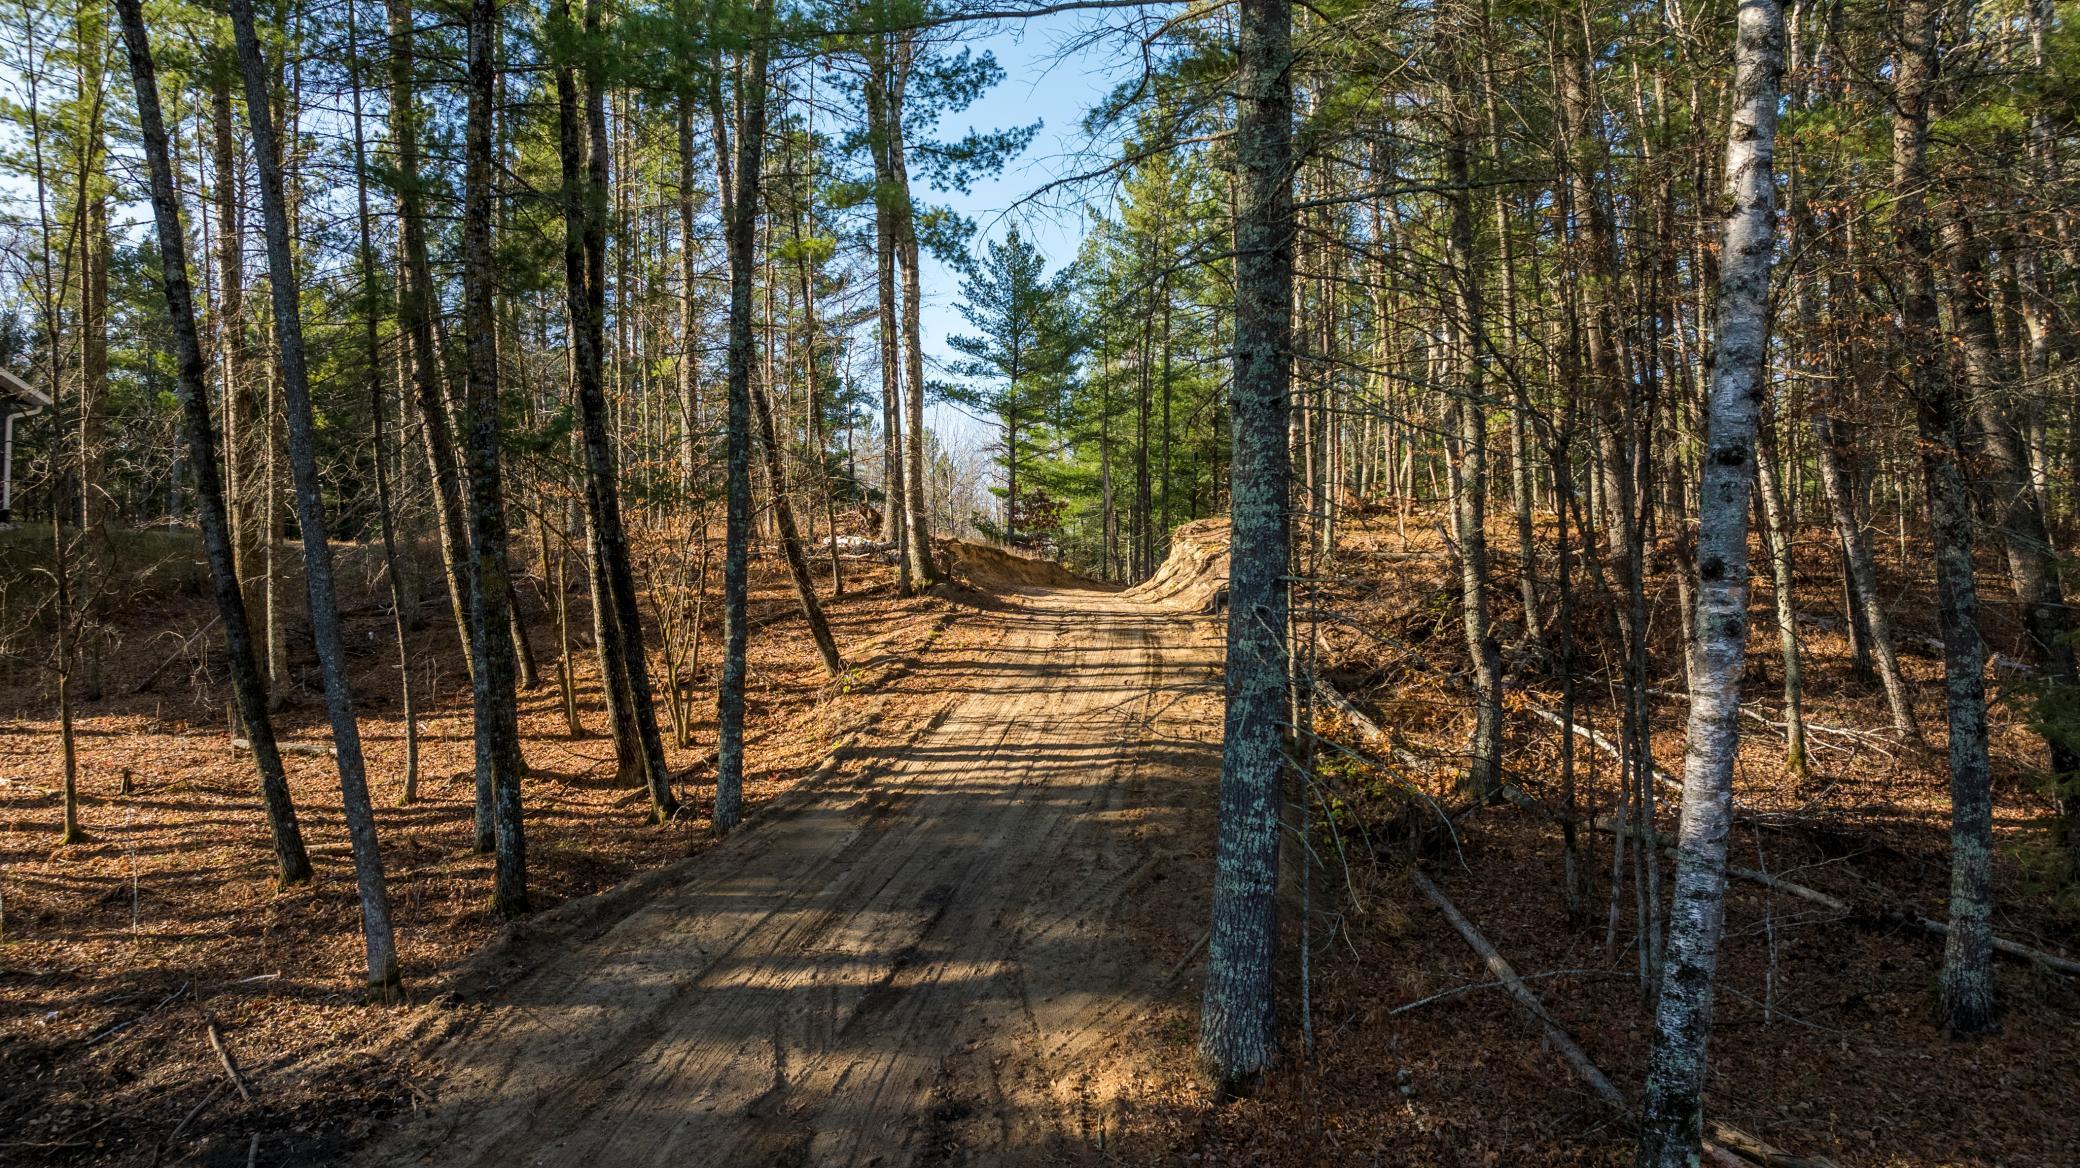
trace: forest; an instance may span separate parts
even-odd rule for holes
[[[2080,617],[2080,159],[2080,8],[2038,0],[271,0],[25,0],[0,10],[0,1165],[347,1164],[2007,1165],[2080,1163]]]

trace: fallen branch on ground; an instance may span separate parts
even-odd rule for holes
[[[1390,737],[1371,719],[1361,711],[1327,679],[1311,672],[1305,675],[1306,682],[1325,702],[1348,720],[1364,745],[1376,749],[1385,748],[1397,762],[1423,772],[1435,770],[1433,763],[1393,744]]]
[[[1825,893],[1764,872],[1729,864],[1726,870],[1732,875],[1841,912],[1852,918],[1908,926],[1935,936],[1948,936],[1948,924],[1903,908],[1873,908],[1855,905]],[[2069,976],[2080,977],[2080,962],[2052,954],[1996,936],[1991,941],[1994,950],[2018,959],[2035,963]]]
[[[223,1084],[216,1084],[182,1119],[175,1127],[158,1145],[152,1161],[155,1165],[162,1158],[166,1149],[170,1146],[198,1115],[221,1095],[224,1089]]]
[[[1437,907],[1513,998],[1542,1023],[1547,1039],[1603,1102],[1629,1118],[1633,1110],[1628,1099],[1601,1071],[1519,977],[1506,959],[1489,943],[1438,886],[1419,870],[1411,869],[1411,877],[1417,888]],[[1716,1162],[1731,1166],[1763,1165],[1767,1168],[1836,1168],[1830,1160],[1797,1156],[1783,1151],[1745,1131],[1720,1121],[1707,1121],[1703,1152]]]
[[[89,1048],[105,1040],[112,1038],[128,1030],[187,993],[189,983],[183,983],[151,1007],[132,1018],[111,1026],[88,1039],[84,1045]]]
[[[278,753],[317,757],[337,754],[336,746],[326,744],[278,741],[276,747]],[[250,739],[235,737],[230,740],[234,750],[252,751]]]
[[[214,617],[188,637],[180,639],[174,650],[129,691],[133,695],[140,694],[150,689],[167,668],[189,652],[202,637],[218,625],[221,617]]]
[[[1948,936],[1949,925],[1908,908],[1859,905],[1768,873],[1730,863],[1725,867],[1728,874],[1828,908],[1852,920],[1908,927],[1937,936]],[[2034,963],[2069,976],[2080,977],[2080,961],[2056,955],[1996,936],[1991,942],[1994,950],[2014,958]],[[1561,818],[1538,804],[1532,796],[1511,784],[1505,788],[1505,797],[1519,806],[1558,823]],[[1642,833],[1599,817],[1585,822],[1594,830],[1640,839]],[[1673,840],[1660,839],[1662,849],[1673,852],[1676,846]]]
[[[214,1019],[205,1016],[205,1026],[209,1043],[216,1054],[225,1072],[243,1100],[251,1102],[252,1096],[228,1048]]]
[[[1623,760],[1625,756],[1620,748],[1592,727],[1578,721],[1572,725],[1573,732],[1613,757]],[[1656,781],[1676,792],[1681,792],[1681,784],[1649,758],[1649,770]],[[1558,713],[1537,705],[1530,705],[1530,711],[1556,726],[1566,727],[1566,720]]]

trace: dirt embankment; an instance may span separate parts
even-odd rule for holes
[[[942,541],[937,545],[945,563],[953,574],[973,587],[987,591],[1016,591],[1032,589],[1052,589],[1117,590],[1117,586],[1092,579],[1074,572],[1058,562],[1029,556],[996,546],[956,539]]]
[[[1194,521],[1180,526],[1173,535],[1170,555],[1151,578],[1126,590],[1124,597],[1175,611],[1208,611],[1217,593],[1226,588],[1229,571],[1230,528],[1227,519],[1213,518]]]

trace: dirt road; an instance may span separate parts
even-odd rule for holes
[[[1140,1086],[1135,1052],[1196,979],[1191,939],[1202,934],[1217,730],[1216,627],[1101,591],[1047,590],[1008,597],[1004,608],[959,616],[986,626],[981,646],[928,652],[900,682],[895,744],[860,748],[697,860],[681,881],[595,938],[554,956],[484,1006],[481,1018],[437,1053],[441,1076],[429,1111],[364,1156],[365,1164],[519,1165],[869,1165],[1076,1162],[1101,1150]]]

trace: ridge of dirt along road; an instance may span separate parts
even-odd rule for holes
[[[1147,1082],[1136,1053],[1165,1007],[1189,991],[1192,942],[1203,933],[1219,719],[1216,625],[1112,593],[1031,589],[968,619],[989,628],[981,647],[928,652],[898,685],[915,712],[892,746],[855,747],[813,784],[696,861],[687,877],[594,938],[555,955],[484,1004],[477,1019],[433,1054],[441,1076],[434,1105],[361,1157],[369,1165],[871,1165],[1056,1162],[1096,1155]]]

